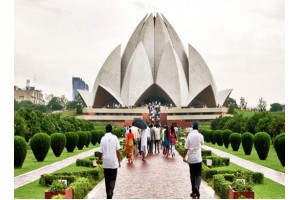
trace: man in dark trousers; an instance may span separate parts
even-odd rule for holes
[[[112,127],[109,123],[106,126],[106,132],[105,136],[102,137],[100,144],[100,151],[99,160],[103,159],[102,165],[104,169],[105,184],[106,188],[107,199],[112,199],[114,189],[117,176],[117,169],[122,166],[121,165],[120,163],[121,159],[120,152],[121,147],[118,138],[114,135],[112,133]]]
[[[201,148],[203,144],[204,146],[204,138],[202,134],[198,132],[198,128],[199,126],[197,121],[196,120],[193,124],[193,129],[188,135],[185,145],[185,150],[183,156],[183,161],[189,163],[190,175],[191,184],[192,188],[192,193],[189,195],[193,198],[200,198],[200,194],[199,190],[201,181],[201,173],[202,161]],[[186,161],[186,156],[188,152],[188,158]]]

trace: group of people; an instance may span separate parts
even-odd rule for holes
[[[174,125],[162,127],[158,124],[153,125],[152,123],[145,129],[140,129],[134,126],[129,126],[131,127],[124,128],[126,141],[126,154],[128,161],[128,163],[132,163],[135,156],[140,155],[142,156],[142,160],[145,161],[145,157],[149,154],[153,155],[154,154],[159,154],[161,149],[164,156],[167,157],[175,157],[175,147],[177,139],[177,133],[175,129]]]
[[[172,124],[170,127],[166,126],[162,128],[157,123],[154,127],[151,123],[146,129],[142,129],[132,126],[126,130],[126,150],[127,158],[129,163],[133,163],[133,158],[139,154],[142,156],[142,160],[145,161],[146,154],[160,153],[160,148],[163,149],[163,152],[166,157],[170,156],[175,157],[175,147],[177,136],[174,126]],[[103,159],[103,165],[107,198],[110,199],[112,198],[117,176],[117,169],[121,167],[121,158],[120,153],[121,147],[117,137],[112,134],[112,127],[109,123],[106,127],[106,134],[102,138],[100,144],[100,154],[99,159]],[[200,198],[200,194],[199,190],[201,181],[201,167],[202,163],[201,148],[204,143],[204,139],[201,133],[198,132],[198,122],[193,122],[193,130],[188,134],[185,145],[185,150],[183,156],[183,161],[189,164],[192,193],[189,195],[193,198]],[[185,158],[188,154],[188,159]]]

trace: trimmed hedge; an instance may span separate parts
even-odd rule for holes
[[[212,154],[211,150],[206,150],[202,149],[201,152],[202,157],[211,156]]]
[[[284,165],[285,167],[285,134],[283,133],[275,137],[274,142],[274,147],[277,154],[278,158],[280,161],[283,167]]]
[[[91,141],[91,132],[90,131],[86,131],[87,135],[87,139],[85,145],[87,148],[88,148]]]
[[[209,139],[212,144],[215,144],[216,143],[214,139],[214,130],[209,130],[208,133]]]
[[[213,188],[216,193],[220,196],[220,198],[224,199],[228,199],[228,188],[231,184],[232,183],[226,180],[225,179],[224,175],[214,175],[213,180]]]
[[[93,167],[93,160],[87,159],[77,159],[76,162],[76,166]]]
[[[45,133],[36,133],[30,140],[30,145],[33,153],[37,161],[40,162],[44,161],[45,157],[46,157],[48,152],[50,148],[50,145],[51,141],[50,136]]]
[[[203,135],[204,139],[204,141],[208,143],[211,142],[210,139],[209,134],[209,130],[205,129],[200,129],[199,132]]]
[[[222,134],[222,138],[225,148],[229,148],[228,147],[230,143],[230,142],[229,138],[232,133],[232,131],[227,129],[228,130],[223,130]]]
[[[84,199],[85,197],[92,188],[92,186],[88,178],[83,177],[79,177],[75,182],[71,184],[73,191],[73,198],[76,199]]]
[[[215,131],[214,132],[214,139],[218,145],[219,146],[223,146],[222,132],[224,131],[220,130],[217,130]]]
[[[267,157],[269,152],[271,140],[271,138],[269,134],[265,132],[259,132],[255,134],[253,140],[254,138],[254,145],[260,160],[266,160]]]
[[[100,130],[94,130],[90,131],[91,133],[91,142],[93,145],[97,145],[95,144],[100,143],[100,133],[101,135]]]
[[[50,136],[51,140],[51,148],[53,152],[56,157],[59,157],[63,151],[64,147],[65,149],[66,143],[66,136],[62,133],[54,133]]]
[[[230,143],[233,151],[238,151],[240,146],[241,140],[241,135],[238,133],[232,133],[229,138]]]
[[[84,171],[75,172],[71,172],[55,173],[45,174],[41,175],[41,176],[39,180],[39,184],[47,186],[51,185],[54,180],[62,179],[66,179],[68,180],[68,184],[73,183],[77,177],[86,177],[95,180],[102,180],[104,177],[104,172],[102,167],[100,166],[96,168],[96,169]]]
[[[243,133],[241,137],[242,141],[242,145],[245,155],[250,155],[253,147],[253,136],[250,132],[247,132]]]
[[[79,139],[77,144],[77,148],[80,150],[82,150],[84,146],[86,143],[88,137],[87,132],[83,131],[78,131],[80,132],[77,132]]]
[[[23,164],[27,154],[27,144],[24,137],[18,136],[14,136],[14,168],[21,168]]]
[[[66,134],[65,132],[66,140],[66,148],[68,152],[73,152],[78,143],[79,137],[77,133],[75,132],[67,132]]]
[[[206,163],[207,161],[207,159],[211,159],[212,161],[212,166],[215,167],[224,166],[228,166],[230,163],[230,158],[223,157],[213,156],[205,156],[207,157],[203,157],[203,162]]]

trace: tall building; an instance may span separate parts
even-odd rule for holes
[[[89,91],[89,87],[88,84],[85,83],[82,79],[83,78],[76,77],[72,77],[72,83],[73,93],[72,98],[73,96],[72,100],[75,101],[77,94],[78,96],[78,91],[77,91],[78,89],[86,91]]]
[[[43,104],[44,102],[43,95],[41,90],[36,90],[35,87],[31,87],[30,84],[30,80],[27,80],[26,83],[26,88],[24,89],[19,88],[18,86],[14,86],[14,99],[19,102],[22,101],[30,101],[35,104]]]

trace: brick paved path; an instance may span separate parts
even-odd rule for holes
[[[127,159],[123,159],[121,163],[121,168],[118,169],[118,174],[113,198],[116,199],[191,199],[189,195],[191,192],[188,164],[184,163],[181,156],[176,152],[175,158],[167,158],[163,157],[162,153],[153,155],[148,155],[145,162],[142,161],[140,156],[135,158],[133,164],[127,164]],[[87,199],[105,199],[106,197],[105,186],[104,179],[88,194]],[[214,192],[211,187],[207,186],[206,182],[202,180],[200,188],[201,198],[204,199],[214,199],[219,198]]]

